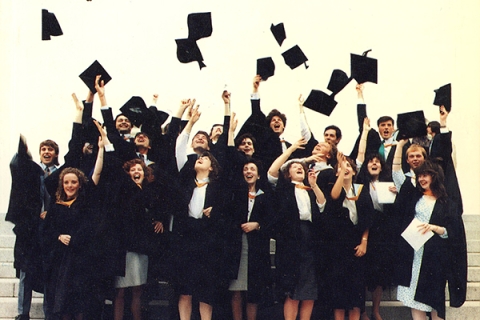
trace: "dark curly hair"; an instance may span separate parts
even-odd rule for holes
[[[79,192],[83,192],[83,187],[88,181],[88,180],[84,173],[80,170],[76,168],[70,167],[63,169],[59,177],[59,182],[58,187],[56,193],[56,201],[65,201],[67,200],[67,196],[64,190],[63,183],[64,176],[71,173],[76,175],[78,179],[79,183]]]
[[[150,167],[146,166],[144,162],[140,159],[136,158],[125,162],[123,166],[124,171],[128,174],[129,174],[130,169],[134,166],[138,164],[141,165],[142,168],[144,172],[144,180],[142,184],[153,182],[154,178],[153,171]]]
[[[278,110],[276,109],[272,109],[268,115],[267,114],[266,121],[268,126],[270,126],[270,123],[273,117],[278,116],[283,122],[284,127],[286,127],[286,124],[287,120],[286,115],[282,113]]]
[[[392,171],[386,166],[388,166],[381,156],[377,153],[370,153],[365,156],[365,159],[359,172],[356,181],[364,184],[372,182],[372,178],[368,170],[368,166],[367,168],[368,163],[374,159],[378,159],[380,163],[381,169],[379,174],[378,181],[391,181],[391,176],[390,172]]]

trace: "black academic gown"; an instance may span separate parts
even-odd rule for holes
[[[448,280],[450,297],[450,306],[459,307],[464,303],[466,296],[467,266],[467,256],[465,232],[463,222],[457,211],[458,206],[448,198],[445,202],[437,200],[434,207],[429,223],[447,228],[448,238],[443,240],[437,233],[424,244],[424,250],[417,288],[414,299],[430,306],[438,312],[439,317],[445,318],[445,287]],[[395,276],[397,284],[409,287],[411,279],[414,250],[402,237],[399,239],[396,260]],[[398,201],[402,203],[401,210],[397,212],[403,219],[402,230],[404,230],[415,216],[415,206],[422,195],[418,190],[414,195],[406,192],[403,188],[397,197]]]
[[[66,205],[55,202],[51,203],[46,217],[42,239],[43,239],[45,269],[48,285],[52,290],[51,295],[55,300],[53,304],[53,314],[75,314],[85,312],[90,298],[88,294],[92,276],[96,270],[92,267],[90,251],[93,236],[92,219],[95,214],[90,201],[93,193],[88,190],[80,190],[81,193],[71,205]],[[60,235],[70,235],[71,239],[68,247],[58,240]],[[84,186],[83,187],[91,190],[94,186]]]
[[[231,195],[228,190],[228,186],[220,181],[211,181],[207,186],[203,209],[212,207],[210,217],[203,215],[199,220],[188,215],[188,207],[194,191],[196,187],[194,166],[197,156],[189,157],[189,159],[182,169],[173,187],[176,194],[175,199],[176,209],[174,216],[172,239],[172,249],[174,253],[175,283],[179,294],[194,295],[199,301],[212,305],[215,301],[221,288],[225,289],[228,283],[227,279],[225,257],[226,205]]]
[[[260,226],[260,230],[254,230],[246,234],[248,245],[248,288],[247,301],[250,303],[258,303],[265,294],[266,289],[271,283],[270,246],[270,240],[276,221],[276,217],[273,210],[272,196],[268,189],[262,194],[256,196],[253,208],[249,219],[247,222],[249,196],[248,198],[248,188],[245,183],[234,191],[234,197],[229,208],[228,213],[232,216],[229,220],[229,229],[227,233],[228,266],[229,270],[227,271],[230,279],[236,279],[238,274],[242,248],[242,236],[244,233],[241,228],[242,224],[248,222],[258,222]]]
[[[13,158],[10,164],[10,168],[12,179],[12,184],[8,209],[5,220],[12,222],[16,226],[12,229],[16,236],[14,251],[14,266],[18,278],[21,270],[32,275],[35,280],[34,286],[34,290],[38,292],[43,292],[43,281],[42,262],[40,252],[40,243],[39,226],[41,221],[40,216],[44,197],[45,187],[42,186],[43,172],[39,165],[35,163],[27,152],[27,147],[20,139],[18,151]]]
[[[347,194],[343,189],[339,198],[334,200],[327,196],[327,202],[325,210],[326,216],[323,229],[324,245],[328,262],[323,275],[326,279],[327,288],[330,293],[329,303],[333,309],[343,309],[348,310],[354,308],[363,308],[365,301],[365,257],[356,257],[354,248],[361,243],[363,232],[371,227],[372,221],[372,217],[374,209],[369,195],[368,188],[364,187],[360,193],[358,199],[355,203],[358,217],[358,222],[355,226],[350,219],[348,209],[343,207],[343,202]]]

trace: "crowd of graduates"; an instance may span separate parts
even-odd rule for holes
[[[45,319],[100,319],[105,300],[113,301],[113,319],[122,320],[127,308],[135,320],[142,319],[142,295],[147,282],[162,280],[171,284],[175,294],[175,317],[187,320],[197,311],[202,320],[215,318],[215,309],[228,295],[232,320],[256,319],[261,305],[271,301],[283,303],[283,319],[311,319],[314,307],[323,310],[314,316],[319,319],[382,319],[380,306],[383,290],[398,285],[397,298],[412,309],[412,319],[445,319],[445,288],[448,280],[451,306],[460,307],[466,299],[466,244],[462,218],[462,204],[452,156],[451,132],[447,128],[448,104],[439,107],[439,120],[425,124],[429,135],[396,137],[395,120],[387,115],[377,120],[378,131],[372,128],[363,99],[363,84],[357,84],[359,136],[349,157],[337,148],[342,136],[338,125],[325,127],[323,140],[316,140],[309,127],[301,96],[299,100],[301,139],[290,143],[283,138],[287,119],[281,111],[274,109],[265,115],[260,106],[260,76],[254,77],[250,116],[240,128],[235,113],[231,112],[229,91],[221,94],[225,107],[224,124],[213,124],[211,131],[191,131],[202,114],[194,99],[183,99],[167,125],[168,114],[156,108],[157,94],[147,110],[135,96],[116,118],[107,102],[104,81],[97,75],[94,89],[82,103],[73,95],[77,112],[64,164],[58,167],[59,148],[53,140],[46,140],[40,144],[40,165],[33,162],[23,138],[11,164],[12,188],[7,220],[15,224],[15,266],[19,279],[19,320],[28,319],[32,290],[44,293]],[[415,249],[401,234],[414,220],[417,239],[426,234],[432,237]],[[95,94],[100,102],[103,123],[91,119]],[[372,315],[365,312],[366,290],[372,291]],[[270,254],[271,238],[275,240],[274,270]],[[380,190],[387,190],[393,200],[384,200]]]

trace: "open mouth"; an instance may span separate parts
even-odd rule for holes
[[[137,182],[141,180],[141,175],[138,173],[137,173],[133,175],[133,179],[136,183]]]

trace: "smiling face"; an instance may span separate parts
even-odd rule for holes
[[[420,185],[423,190],[430,190],[430,188],[432,181],[432,177],[430,174],[424,173],[423,174],[419,174],[417,177],[418,184]]]
[[[197,148],[201,148],[204,150],[209,150],[208,139],[206,135],[202,133],[197,133],[192,140],[192,147],[195,151]]]
[[[238,150],[243,152],[248,156],[252,156],[255,151],[253,144],[253,141],[249,138],[244,138],[241,142],[239,146],[238,145]]]
[[[115,124],[117,129],[119,133],[124,134],[128,134],[131,132],[132,126],[130,121],[127,117],[123,115],[119,115],[116,119]]]
[[[378,130],[380,134],[381,137],[385,140],[389,139],[392,135],[394,131],[394,126],[391,120],[388,121],[382,122],[378,125]]]
[[[253,163],[248,163],[244,165],[243,170],[243,175],[246,182],[250,185],[255,185],[257,180],[259,179],[259,175],[257,166]]]
[[[414,169],[418,167],[424,163],[425,159],[423,153],[419,150],[413,150],[409,152],[408,152],[406,161],[410,166],[411,169]]]
[[[64,192],[66,196],[66,200],[70,200],[76,198],[78,194],[80,189],[80,185],[78,176],[73,173],[68,173],[64,175],[62,183]]]
[[[326,142],[319,142],[314,148],[312,152],[312,155],[319,155],[325,158],[325,160],[329,159],[331,156],[330,151],[331,153],[332,147],[332,146],[330,143]]]
[[[329,142],[333,144],[333,145],[337,145],[340,141],[341,140],[337,137],[336,132],[334,129],[329,129],[324,132],[324,140],[325,142]]]
[[[285,128],[285,126],[283,120],[278,116],[273,116],[270,122],[270,127],[273,131],[279,135],[283,133]]]
[[[346,160],[344,161],[346,166],[345,171],[344,180],[352,180],[355,175],[355,171],[352,167],[349,161]],[[337,172],[340,172],[341,168],[340,165],[337,170]],[[337,174],[338,176],[338,173]]]
[[[373,158],[368,162],[367,167],[369,173],[374,179],[374,180],[378,179],[378,175],[379,177],[381,170],[382,172],[382,168],[380,160],[377,158]]]
[[[141,185],[144,179],[145,175],[143,168],[140,164],[135,164],[134,166],[130,167],[128,174],[135,183]]]
[[[135,137],[135,141],[134,139],[135,144],[137,147],[150,148],[150,142],[149,138],[146,134],[142,133],[138,133]]]
[[[48,167],[53,165],[55,164],[58,157],[54,148],[50,146],[44,145],[40,147],[40,161],[45,165]]]
[[[302,164],[298,163],[292,163],[288,171],[291,181],[299,182],[303,182],[303,181],[305,178],[305,170]]]

